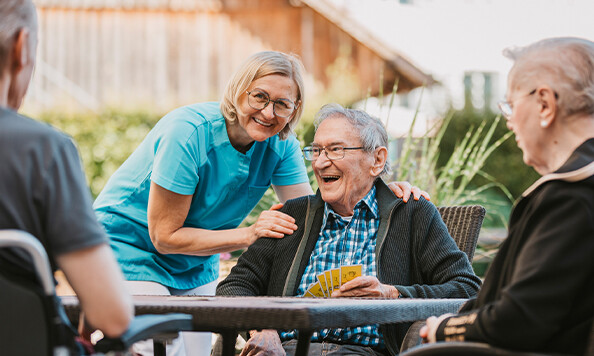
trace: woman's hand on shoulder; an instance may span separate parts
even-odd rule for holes
[[[430,201],[430,196],[427,192],[422,190],[418,187],[412,185],[406,181],[401,182],[392,182],[388,183],[388,186],[397,197],[400,198],[406,203],[410,197],[412,192],[414,200],[418,200],[422,195],[426,200]]]
[[[256,222],[250,226],[251,234],[251,244],[261,237],[281,238],[292,233],[298,229],[294,218],[278,210],[283,207],[283,204],[277,204],[272,206],[269,210],[263,211]]]

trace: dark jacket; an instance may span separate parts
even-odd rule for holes
[[[528,189],[513,210],[510,221],[508,237],[502,245],[485,278],[484,284],[476,299],[466,305],[463,310],[468,312],[445,320],[439,326],[437,336],[438,340],[454,339],[484,342],[509,349],[584,354],[594,315],[594,138],[582,144],[559,170],[540,179]],[[450,325],[459,324],[458,328],[446,328]]]
[[[480,280],[473,272],[467,256],[458,249],[434,205],[423,199],[406,203],[395,197],[381,179],[376,182],[380,221],[377,237],[376,252],[377,279],[385,284],[394,285],[405,298],[466,298],[475,295],[480,285]],[[324,212],[324,205],[319,192],[314,196],[301,197],[287,202],[281,210],[296,219],[297,231],[281,239],[261,238],[244,252],[227,278],[217,286],[217,295],[270,296],[294,296],[319,236]],[[397,351],[409,324],[394,324],[382,329],[387,348],[394,355]]]

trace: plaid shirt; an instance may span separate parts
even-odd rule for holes
[[[344,265],[361,264],[363,275],[376,276],[375,252],[376,242],[376,235],[379,225],[379,210],[376,198],[376,189],[374,185],[367,195],[355,205],[353,215],[350,219],[342,217],[334,212],[326,202],[321,232],[304,273],[297,291],[297,295],[302,296],[310,285],[318,280],[316,276],[328,270]],[[379,331],[379,326],[376,324],[358,327],[339,329],[325,329],[319,332],[314,332],[311,341],[316,342],[322,341],[348,343],[384,349],[383,337]],[[295,330],[288,332],[281,332],[281,339],[286,340],[298,337]]]

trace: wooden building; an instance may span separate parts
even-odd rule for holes
[[[167,110],[179,105],[208,100],[218,100],[230,75],[247,56],[257,51],[271,49],[295,53],[302,58],[309,78],[308,83],[314,82],[323,89],[329,82],[327,68],[342,55],[348,56],[362,93],[370,89],[372,94],[378,92],[380,73],[383,77],[384,92],[391,92],[395,79],[399,77],[399,92],[405,92],[424,84],[431,85],[434,79],[421,71],[399,53],[375,39],[367,30],[349,20],[327,0],[34,0],[38,8],[40,40],[38,51],[38,65],[27,104],[43,108],[69,103],[96,111],[106,105],[132,107],[146,105],[152,108]]]

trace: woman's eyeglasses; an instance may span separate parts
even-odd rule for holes
[[[268,106],[270,102],[273,102],[273,111],[276,116],[284,118],[291,116],[296,109],[297,105],[288,99],[283,99],[271,100],[269,96],[266,92],[257,89],[250,91],[246,91],[248,98],[248,105],[254,109],[258,110],[262,110]]]

